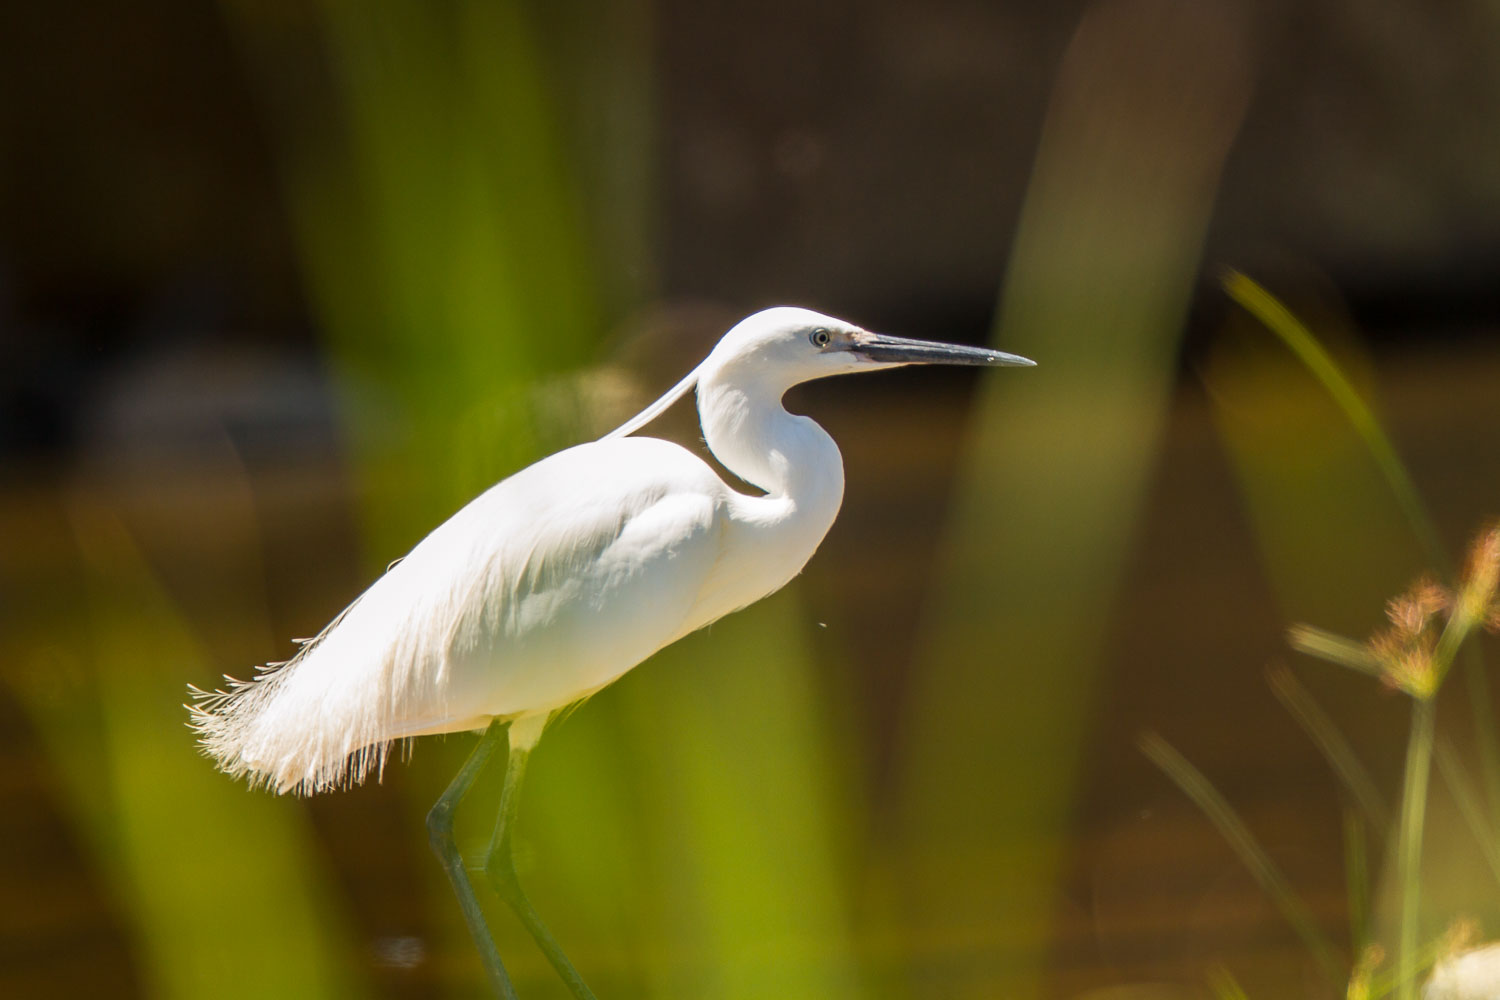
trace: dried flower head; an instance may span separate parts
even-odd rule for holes
[[[1497,587],[1500,582],[1500,522],[1481,531],[1470,548],[1456,605],[1456,613],[1463,616],[1465,621],[1472,623],[1488,623],[1491,615],[1496,611],[1495,602]]]
[[[1371,944],[1364,949],[1354,967],[1347,989],[1346,996],[1347,1000],[1369,1000],[1371,993],[1371,981],[1384,959],[1383,949],[1377,944]]]
[[[1428,697],[1433,693],[1438,679],[1434,656],[1442,623],[1441,616],[1452,607],[1453,597],[1432,578],[1423,576],[1416,581],[1405,593],[1388,601],[1386,609],[1392,627],[1376,632],[1365,646],[1380,664],[1382,679],[1389,685],[1417,697]]]
[[[1386,684],[1421,700],[1434,697],[1463,642],[1471,629],[1481,626],[1500,633],[1500,520],[1481,530],[1470,549],[1460,587],[1455,594],[1428,575],[1418,578],[1405,592],[1387,602],[1385,612],[1391,624],[1359,644],[1305,625],[1291,630],[1292,644],[1305,652],[1379,677]]]
[[[1468,916],[1460,916],[1453,920],[1444,933],[1440,946],[1446,955],[1453,955],[1471,949],[1479,939],[1480,929],[1476,920]]]
[[[1393,686],[1421,698],[1429,697],[1434,691],[1436,683],[1433,641],[1418,641],[1404,645],[1384,662],[1384,678]]]
[[[1388,601],[1386,607],[1386,613],[1397,633],[1409,637],[1415,637],[1421,634],[1439,613],[1448,611],[1452,604],[1452,596],[1431,577],[1423,576],[1417,580],[1407,592]]]

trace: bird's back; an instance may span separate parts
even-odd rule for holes
[[[222,694],[201,694],[194,718],[204,746],[226,771],[278,789],[308,792],[359,780],[380,767],[392,739],[482,727],[489,719],[549,713],[597,690],[691,628],[694,607],[720,556],[730,491],[703,462],[675,444],[648,438],[624,438],[582,445],[553,455],[494,486],[433,531],[292,660]]]

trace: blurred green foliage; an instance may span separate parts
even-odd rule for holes
[[[182,733],[183,670],[205,673],[206,655],[175,602],[165,593],[123,524],[107,507],[80,498],[71,512],[83,572],[76,599],[85,630],[53,637],[51,654],[75,664],[82,682],[65,701],[53,696],[55,664],[11,676],[54,760],[73,819],[129,919],[147,991],[157,997],[355,996],[362,992],[352,944],[303,815],[294,803],[247,793],[215,776]]]
[[[1002,298],[998,342],[1039,360],[1038,378],[990,383],[981,397],[918,665],[920,681],[904,746],[905,886],[913,898],[917,936],[962,943],[975,927],[988,927],[989,957],[966,964],[948,956],[938,996],[990,996],[998,983],[1011,998],[1042,993],[1040,954],[1056,907],[1064,834],[1074,802],[1079,755],[1086,744],[1106,627],[1147,486],[1171,391],[1171,375],[1220,168],[1243,109],[1248,78],[1235,35],[1209,14],[1122,5],[1101,7],[1086,16],[1063,59]]]
[[[900,757],[888,799],[880,799],[843,692],[827,690],[797,586],[676,645],[589,702],[540,745],[520,811],[521,874],[541,911],[601,997],[1041,996],[1070,823],[1120,582],[1142,515],[1220,170],[1250,95],[1242,33],[1227,9],[1141,3],[1098,5],[1081,22],[1059,74],[1002,296],[997,345],[1038,357],[1039,370],[982,388],[934,578],[914,665],[899,717]],[[372,575],[486,485],[586,433],[587,376],[611,328],[649,296],[651,26],[645,3],[608,4],[595,17],[532,3],[320,0],[304,6],[224,0],[277,145],[309,297],[340,398],[366,575]],[[184,681],[207,683],[225,657],[264,647],[271,620],[252,559],[232,568],[242,634],[226,638],[163,580],[153,536],[85,490],[69,526],[79,557],[71,599],[89,625],[82,634],[21,640],[76,665],[82,677],[59,699],[31,672],[9,672],[62,775],[72,817],[114,888],[153,996],[345,996],[384,988],[302,803],[245,792],[194,756],[179,704]],[[1414,550],[1366,457],[1311,380],[1287,359],[1245,346],[1215,355],[1209,373],[1221,430],[1286,617],[1349,624],[1409,573]],[[481,982],[479,966],[437,865],[422,855],[414,899],[427,958],[423,991],[470,996]],[[424,815],[472,744],[459,736],[421,741],[379,795],[401,801],[402,827],[421,853]],[[527,999],[561,995],[561,984],[498,904],[489,910],[502,953]],[[494,818],[491,787],[459,813],[460,842],[478,847]],[[255,511],[240,509],[215,526],[255,548]],[[286,19],[314,23],[317,56],[298,51]],[[1215,988],[1225,997],[1245,994],[1226,970]],[[310,65],[332,76],[309,87]]]

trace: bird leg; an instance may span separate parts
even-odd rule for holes
[[[594,996],[568,959],[524,893],[515,870],[512,836],[522,782],[530,748],[517,745],[514,739],[510,743],[498,816],[485,866],[486,875],[496,892],[511,908],[577,1000],[595,1000]]]
[[[470,933],[478,950],[492,989],[503,1000],[517,1000],[517,995],[502,962],[478,901],[453,835],[453,814],[459,802],[465,797],[505,736],[507,725],[497,720],[492,722],[458,773],[428,814],[427,823],[430,843],[453,887]]]

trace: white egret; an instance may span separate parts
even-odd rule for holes
[[[526,760],[549,720],[681,637],[778,590],[801,571],[831,526],[841,505],[844,481],[840,450],[817,422],[785,411],[780,399],[794,385],[820,377],[914,364],[1032,365],[1028,359],[992,350],[883,336],[808,310],[781,306],[754,314],[732,328],[702,363],[662,398],[604,438],[555,453],[492,487],[434,530],[291,659],[216,693],[193,690],[192,723],[205,750],[224,771],[281,792],[313,793],[360,781],[382,767],[392,741],[422,735],[485,729],[481,741],[427,818],[432,846],[446,870],[497,994],[515,997],[452,836],[452,814],[503,739],[509,744],[500,809],[483,871],[578,998],[592,996],[518,886],[511,851],[511,833]],[[724,467],[765,494],[742,494],[686,449],[660,439],[628,437],[696,386],[704,442]]]

